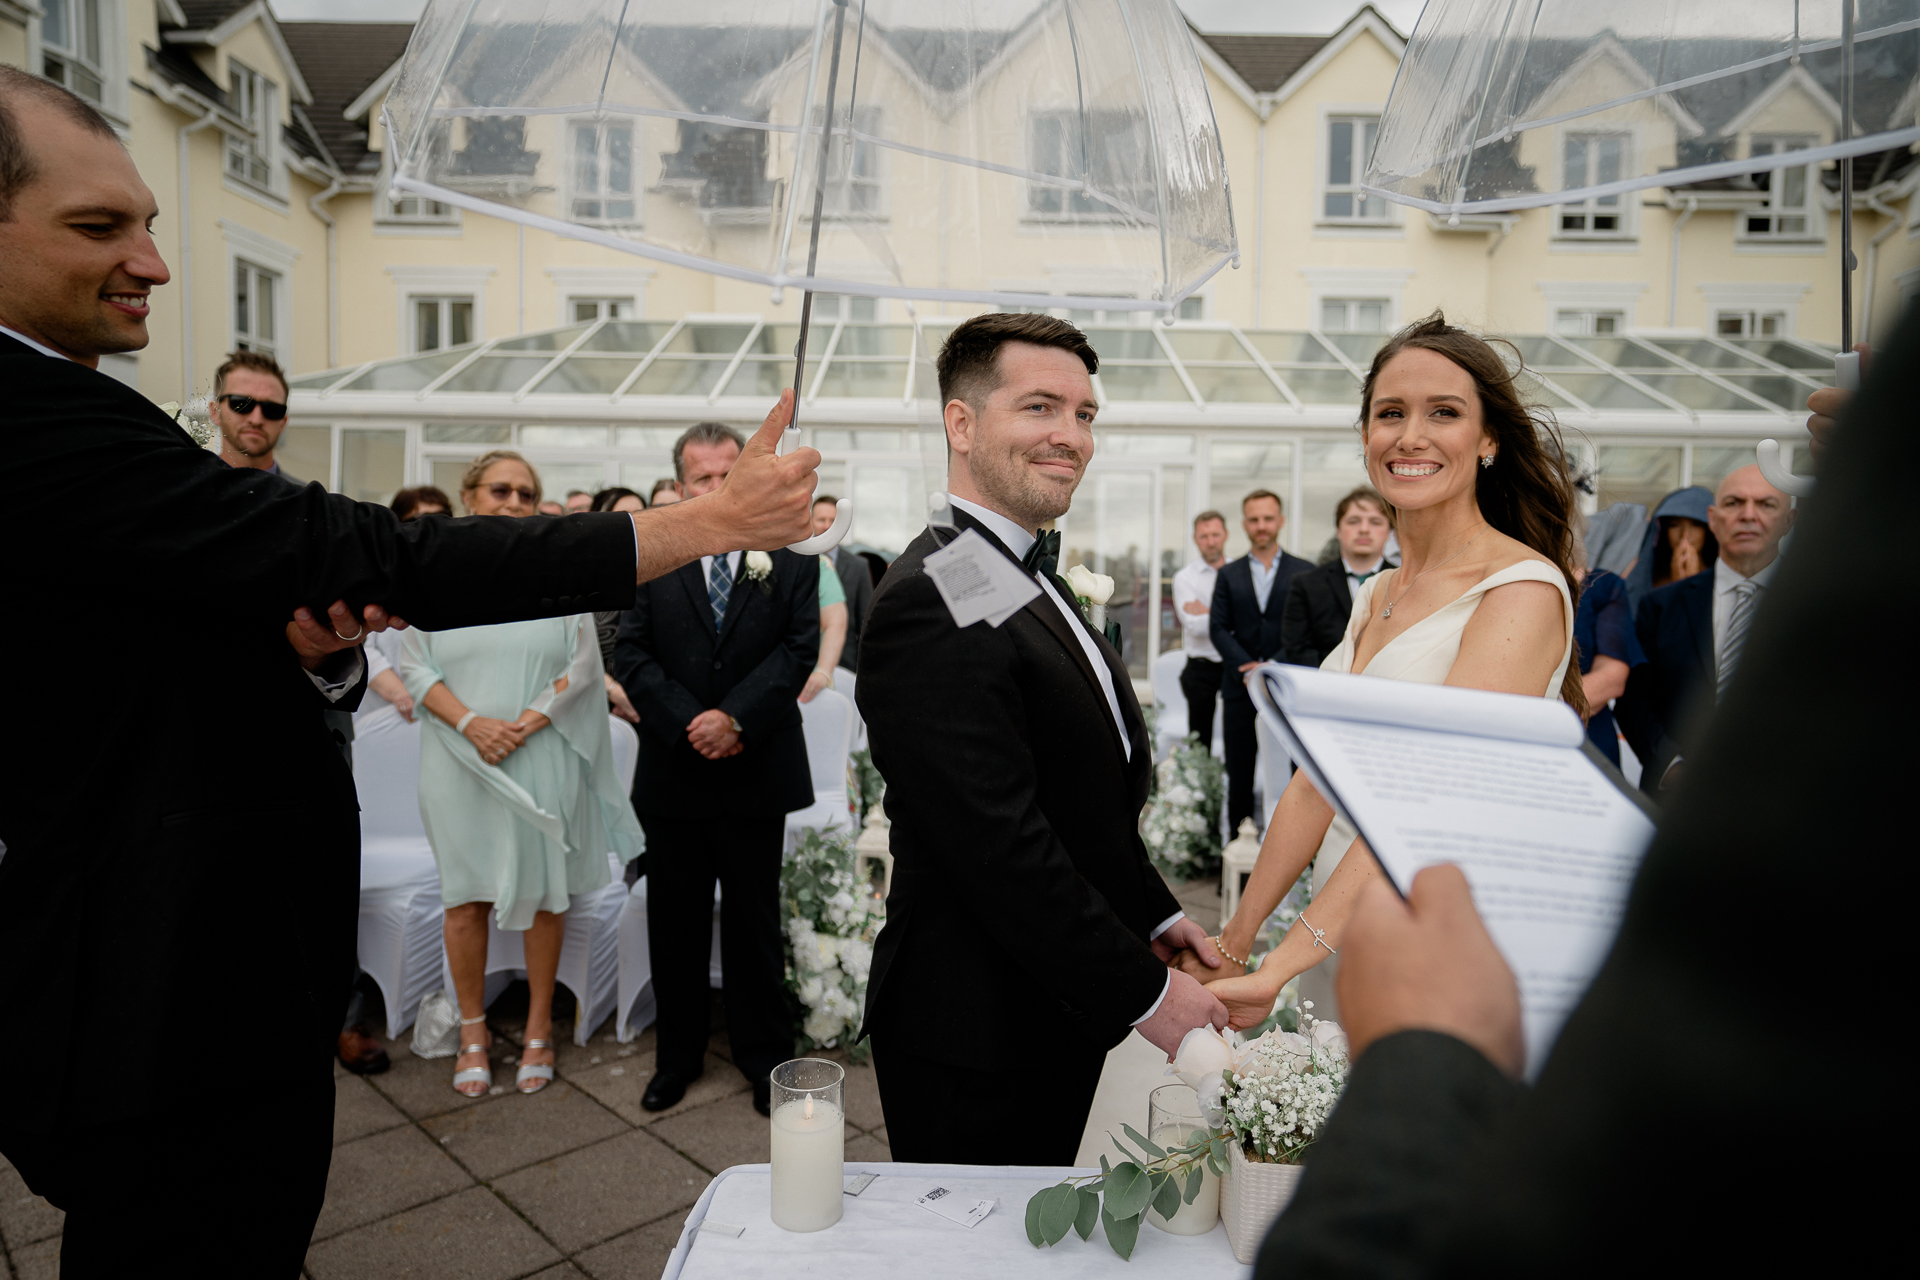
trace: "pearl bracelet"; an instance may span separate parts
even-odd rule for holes
[[[1221,935],[1217,935],[1208,939],[1222,956],[1246,969],[1251,960],[1236,957],[1225,948]]]
[[[470,710],[456,723],[455,728],[457,733],[463,734],[468,726],[477,716],[477,712]]]

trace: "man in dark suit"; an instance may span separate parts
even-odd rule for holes
[[[615,675],[640,713],[641,752],[632,795],[647,839],[647,911],[652,979],[658,1002],[656,1070],[641,1099],[650,1112],[672,1107],[703,1072],[708,1031],[712,903],[717,878],[726,914],[721,944],[726,1016],[733,1061],[752,1084],[755,1108],[767,1115],[771,1069],[793,1056],[794,1036],[784,984],[780,877],[787,813],[813,803],[813,793],[798,697],[815,665],[820,642],[819,559],[780,550],[771,555],[713,554],[641,587],[615,638]],[[680,496],[693,499],[718,487],[738,460],[744,443],[737,432],[718,423],[689,427],[673,448]]]
[[[1350,618],[1354,596],[1367,580],[1392,565],[1384,555],[1391,528],[1384,498],[1370,486],[1360,486],[1342,498],[1336,508],[1336,541],[1339,551],[1330,562],[1293,576],[1282,621],[1282,661],[1316,668],[1342,643]]]
[[[1293,577],[1315,568],[1308,560],[1281,551],[1277,542],[1286,522],[1281,499],[1269,490],[1255,490],[1242,499],[1243,528],[1251,544],[1248,554],[1225,565],[1216,578],[1211,614],[1211,635],[1222,660],[1223,736],[1228,776],[1228,830],[1237,831],[1242,819],[1254,816],[1253,792],[1257,753],[1254,707],[1245,685],[1245,674],[1261,662],[1282,656],[1282,622]]]
[[[901,1161],[1009,1164],[1072,1163],[1107,1052],[1133,1028],[1170,1055],[1189,1028],[1225,1022],[1225,1008],[1191,977],[1166,966],[1176,949],[1192,946],[1210,966],[1220,963],[1203,930],[1186,918],[1148,859],[1138,831],[1153,751],[1124,665],[1073,605],[1073,593],[1055,573],[1059,536],[1034,531],[1065,513],[1093,451],[1095,353],[1073,325],[1042,315],[985,314],[955,328],[938,359],[956,527],[926,529],[887,570],[868,618],[857,695],[876,765],[886,782],[895,872],[869,981],[866,1016],[892,1152]],[[1009,581],[1034,591],[1003,620],[958,626],[926,563],[942,547],[1010,568]],[[985,1099],[1042,1098],[1009,1124],[985,1116]],[[1048,1027],[1047,1061],[1038,1078],[1021,1056],[1036,1027]]]
[[[868,561],[860,554],[843,545],[826,554],[844,590],[849,617],[847,635],[837,665],[857,673],[860,637],[871,606],[874,591],[872,573]],[[830,528],[835,517],[837,499],[828,494],[818,494],[812,509],[814,529],[817,535]]]
[[[1777,571],[1780,542],[1792,526],[1794,514],[1788,497],[1768,483],[1755,465],[1744,466],[1728,474],[1717,489],[1707,522],[1720,550],[1712,568],[1652,591],[1640,602],[1635,628],[1648,661],[1630,672],[1627,688],[1615,704],[1616,719],[1642,766],[1641,789],[1656,797],[1678,784],[1682,758],[1703,733],[1708,714],[1739,663],[1747,629]]]
[[[33,1188],[65,1211],[64,1276],[137,1275],[174,1256],[211,1275],[295,1275],[325,1194],[334,1089],[331,1060],[354,953],[358,902],[357,821],[351,775],[317,711],[350,705],[363,681],[359,641],[392,613],[435,630],[624,606],[634,583],[728,545],[778,546],[804,533],[817,453],[771,458],[786,411],[777,409],[725,493],[659,516],[398,522],[388,510],[221,463],[136,392],[96,371],[100,355],[144,348],[149,294],[169,278],[147,230],[158,208],[108,123],[82,100],[47,82],[0,65],[0,386],[7,388],[6,465],[0,472],[0,589],[16,613],[70,598],[79,584],[110,580],[119,622],[66,635],[62,658],[79,669],[109,671],[138,698],[79,716],[56,680],[17,679],[8,697],[27,734],[0,780],[0,1009],[24,1049],[0,1058],[0,1150]],[[281,1033],[268,1067],[210,1077],[192,1051],[207,980],[235,1007],[270,1011]],[[45,666],[35,627],[0,627],[0,665],[23,674]],[[205,674],[247,687],[246,699],[206,697]],[[268,769],[275,787],[245,786]]]
[[[1619,1274],[1623,1223],[1640,1242],[1634,1267],[1663,1275],[1873,1274],[1905,1246],[1904,1195],[1884,1173],[1886,1153],[1906,1127],[1909,1055],[1901,1036],[1916,872],[1893,833],[1906,821],[1911,752],[1903,719],[1886,714],[1886,668],[1835,650],[1833,636],[1868,636],[1885,628],[1886,569],[1860,547],[1900,545],[1907,513],[1886,499],[1886,462],[1903,448],[1913,374],[1920,365],[1920,312],[1912,308],[1825,452],[1795,547],[1757,617],[1741,663],[1640,868],[1613,951],[1560,1034],[1533,1089],[1515,1083],[1521,1060],[1518,993],[1455,868],[1423,871],[1404,906],[1385,887],[1358,908],[1341,943],[1340,1002],[1357,1057],[1344,1098],[1310,1155],[1297,1195],[1260,1252],[1258,1276],[1501,1277]],[[1806,883],[1810,870],[1831,886],[1851,877],[1865,892],[1828,894],[1832,911],[1788,909],[1818,948],[1805,963],[1780,960],[1783,888]],[[1779,1145],[1793,1105],[1823,1073],[1832,1075],[1805,1127],[1819,1176],[1780,1176],[1794,1161]],[[1837,392],[1809,397],[1830,413]]]

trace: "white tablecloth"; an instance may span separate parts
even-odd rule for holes
[[[803,1276],[833,1277],[837,1280],[897,1280],[906,1271],[916,1280],[949,1277],[1054,1280],[1106,1277],[1179,1276],[1183,1280],[1242,1279],[1252,1272],[1234,1259],[1222,1226],[1198,1238],[1175,1236],[1144,1224],[1130,1263],[1113,1252],[1099,1227],[1086,1242],[1073,1233],[1051,1248],[1035,1249],[1024,1232],[1026,1200],[1035,1192],[1074,1174],[1097,1173],[1098,1169],[967,1166],[849,1162],[847,1176],[870,1172],[880,1176],[858,1197],[845,1196],[845,1215],[836,1226],[814,1233],[793,1233],[774,1226],[769,1215],[770,1173],[767,1164],[733,1166],[714,1179],[691,1212],[661,1280],[749,1280]],[[934,1186],[948,1187],[956,1201],[999,1200],[991,1215],[969,1230],[913,1203]],[[707,1220],[745,1228],[736,1239],[699,1228]]]

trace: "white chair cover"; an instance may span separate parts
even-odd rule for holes
[[[643,876],[634,885],[623,905],[618,924],[618,981],[616,1035],[622,1043],[629,1042],[657,1018],[657,1000],[652,988],[646,904],[647,878]],[[721,948],[721,892],[716,884],[713,913],[712,941],[709,963],[709,985],[718,990],[722,985]]]
[[[557,982],[572,993],[578,1005],[574,1031],[574,1043],[585,1046],[591,1035],[614,1010],[618,994],[620,917],[629,892],[624,882],[624,865],[608,854],[612,882],[594,893],[571,897],[557,973]],[[490,916],[485,1001],[489,1007],[511,981],[526,977],[523,933],[500,930]],[[625,790],[630,791],[638,753],[638,736],[632,725],[609,715],[615,765]],[[452,990],[451,974],[446,975],[447,990]]]
[[[810,703],[801,704],[808,757],[814,792],[814,804],[787,814],[786,849],[793,848],[803,831],[811,828],[824,832],[854,829],[847,776],[856,714],[851,700],[832,690],[821,690]]]
[[[1162,760],[1186,738],[1189,720],[1189,705],[1178,680],[1187,660],[1186,651],[1177,649],[1159,655],[1150,665],[1150,679],[1154,700],[1158,707],[1155,741],[1155,760]],[[1224,719],[1220,696],[1216,693],[1212,740],[1209,745],[1211,754],[1224,761]]]
[[[856,695],[857,678],[853,671],[837,666],[833,673],[833,689],[846,698],[853,707],[854,729],[851,751],[867,750],[867,732],[863,717],[859,713]]]
[[[1263,834],[1283,793],[1291,778],[1291,759],[1286,749],[1265,722],[1256,717],[1255,725],[1258,748],[1256,767],[1256,779],[1262,797],[1258,811],[1263,815],[1261,826]]]
[[[390,705],[384,704],[357,720],[353,753],[355,782],[361,808],[361,882],[357,951],[359,963],[380,988],[386,1009],[388,1038],[397,1038],[414,1022],[421,1000],[441,982],[444,969],[443,914],[438,873],[418,808],[418,776],[421,724],[405,722]]]

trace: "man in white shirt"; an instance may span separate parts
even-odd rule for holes
[[[1187,703],[1189,736],[1197,736],[1203,748],[1212,744],[1215,705],[1221,689],[1221,658],[1211,638],[1211,606],[1218,569],[1225,563],[1226,523],[1221,511],[1207,510],[1195,518],[1192,537],[1200,557],[1177,571],[1173,583],[1173,598],[1187,660],[1180,674],[1180,686]]]

